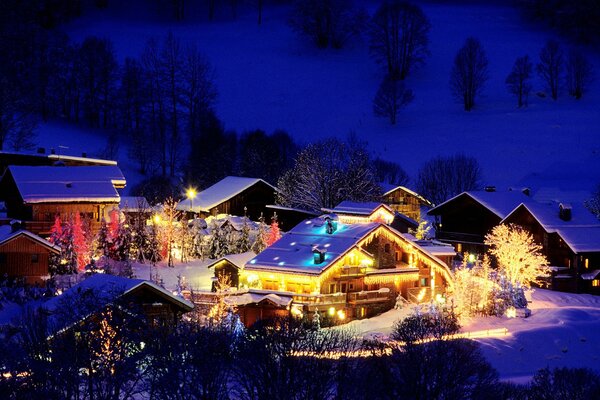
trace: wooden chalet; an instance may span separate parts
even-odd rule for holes
[[[61,248],[28,231],[20,229],[20,224],[16,223],[11,225],[0,226],[0,276],[4,277],[24,279],[26,284],[42,284],[49,275],[49,259],[51,254],[59,254]]]
[[[203,218],[220,214],[226,214],[242,216],[246,215],[253,220],[257,220],[261,214],[266,215],[266,206],[269,204],[274,204],[277,189],[273,186],[261,179],[244,177],[228,176],[210,187],[198,193],[196,197],[191,199],[184,199],[179,202],[177,208],[184,212],[192,213]]]
[[[391,226],[398,231],[402,233],[406,233],[418,227],[418,222],[407,216],[396,211],[386,204],[375,202],[363,202],[343,201],[332,209],[322,209],[322,211],[334,214],[340,222],[349,224],[375,222],[379,222],[387,224]]]
[[[58,154],[52,148],[48,154],[45,148],[38,148],[37,153],[21,152],[0,151],[0,176],[4,173],[9,166],[98,166],[117,166],[117,161],[102,159],[88,157],[86,153],[82,153],[81,156]]]
[[[341,320],[368,317],[391,308],[399,295],[413,302],[427,301],[433,297],[443,294],[447,286],[452,286],[452,276],[447,264],[388,225],[377,222],[358,224],[347,224],[326,218],[317,218],[305,221],[286,233],[283,237],[245,264],[239,278],[240,287],[257,288],[277,295],[290,296],[301,313],[314,313],[317,309]]]
[[[428,209],[434,206],[432,203],[417,193],[403,186],[398,186],[386,184],[382,184],[383,195],[382,196],[382,202],[389,206],[392,209],[418,222],[421,220],[421,209],[424,208]]]
[[[150,325],[163,324],[171,325],[177,322],[182,315],[192,310],[194,306],[191,302],[175,295],[152,282],[140,279],[132,279],[106,274],[94,274],[60,295],[44,303],[43,307],[53,318],[57,330],[68,329],[72,327],[76,327],[82,322],[109,308],[126,312],[130,315],[141,315],[145,317],[146,323]]]
[[[600,294],[600,221],[580,204],[573,205],[564,203],[548,203],[544,204],[530,201],[522,203],[503,219],[502,223],[507,224],[511,223],[521,226],[532,234],[535,241],[542,246],[542,251],[551,266],[552,274],[552,288],[556,290],[575,292],[584,292]]]
[[[6,204],[8,217],[24,221],[27,230],[43,236],[49,235],[56,215],[60,216],[61,220],[68,221],[76,213],[80,213],[84,220],[89,221],[91,232],[95,233],[99,228],[102,218],[107,217],[108,210],[118,207],[120,197],[117,190],[125,187],[126,181],[120,169],[115,165],[109,166],[69,166],[55,167],[43,166],[9,166],[0,180],[0,200]]]
[[[212,291],[216,291],[217,288],[216,283],[217,278],[221,279],[226,276],[225,280],[227,281],[232,288],[239,288],[239,271],[243,269],[246,263],[256,256],[256,252],[251,251],[243,253],[227,255],[218,259],[207,265],[209,269],[214,268],[214,278],[212,286]]]
[[[485,252],[484,237],[491,229],[497,225],[519,204],[529,199],[524,193],[517,191],[498,192],[494,191],[471,191],[462,193],[429,210],[428,215],[435,216],[436,239],[453,245],[458,253],[466,252],[480,254]]]

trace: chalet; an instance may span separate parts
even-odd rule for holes
[[[49,275],[49,259],[52,254],[59,254],[61,248],[26,230],[19,229],[18,224],[0,226],[0,276],[6,276],[10,278],[23,278],[27,284],[41,284]]]
[[[392,209],[408,217],[417,222],[421,220],[421,209],[423,208],[428,209],[434,206],[432,203],[417,193],[403,186],[398,186],[386,184],[381,184],[383,192],[382,201]]]
[[[532,234],[536,242],[542,246],[542,250],[553,270],[552,287],[557,290],[577,292],[583,291],[600,293],[600,279],[597,274],[600,270],[600,221],[580,204],[554,203],[544,204],[530,201],[522,203],[503,219],[502,223],[511,223],[522,226]]]
[[[227,255],[218,259],[206,266],[210,269],[214,267],[214,273],[215,279],[212,286],[212,291],[216,291],[216,277],[226,276],[230,286],[234,288],[239,288],[239,271],[243,269],[246,263],[256,256],[256,252],[250,251],[244,253]]]
[[[376,202],[363,202],[343,201],[332,209],[322,209],[322,211],[335,214],[341,223],[352,224],[357,223],[380,222],[390,225],[397,230],[406,234],[409,230],[418,228],[418,222],[405,215],[398,213],[389,206],[385,204]]]
[[[48,154],[45,148],[38,148],[37,153],[20,152],[0,151],[0,176],[4,173],[9,166],[96,166],[117,166],[117,161],[102,159],[88,157],[86,153],[82,153],[81,156],[58,154],[52,148]]]
[[[117,309],[143,315],[150,324],[164,323],[173,324],[185,313],[190,311],[195,307],[192,303],[171,293],[163,288],[149,281],[138,279],[132,279],[106,274],[94,274],[68,290],[44,303],[43,308],[53,317],[57,330],[75,327],[83,321],[94,316],[107,308]]]
[[[117,190],[125,187],[126,181],[120,169],[115,165],[109,166],[73,166],[69,167],[29,166],[9,166],[0,181],[0,200],[5,201],[8,217],[24,221],[26,228],[34,233],[44,236],[49,234],[56,215],[60,216],[61,220],[69,220],[75,213],[79,213],[90,222],[91,231],[95,232],[99,227],[102,219],[107,216],[107,211],[118,206],[120,198]]]
[[[426,301],[444,292],[446,287],[452,285],[451,273],[447,264],[388,225],[377,222],[357,224],[348,224],[326,218],[316,218],[299,224],[276,242],[245,264],[239,278],[240,287],[257,288],[279,295],[292,296],[294,304],[302,306],[302,313],[326,312],[340,319],[351,318],[363,318],[383,311],[392,307],[398,295],[415,302]]]
[[[253,220],[257,220],[262,213],[266,215],[266,205],[270,204],[274,204],[277,189],[273,186],[261,179],[242,177],[228,176],[215,184],[200,192],[193,198],[189,198],[181,200],[177,207],[181,211],[194,213],[203,218],[211,215],[224,214],[236,215],[241,216],[246,215]]]
[[[498,192],[494,191],[471,191],[462,193],[429,210],[428,215],[435,216],[436,239],[453,245],[458,253],[468,252],[481,253],[485,251],[484,237],[492,228],[496,226],[517,206],[522,202],[529,200],[526,194],[519,191]]]
[[[152,218],[153,209],[148,202],[145,197],[139,196],[120,196],[120,199],[118,209],[125,217],[129,224],[144,224]]]

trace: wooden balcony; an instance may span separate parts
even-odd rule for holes
[[[367,267],[363,266],[343,266],[341,267],[339,276],[335,277],[337,279],[345,279],[352,278],[365,275],[366,271],[367,271]]]
[[[387,288],[382,288],[378,290],[356,292],[348,293],[347,296],[349,304],[355,305],[372,303],[385,302],[392,300],[392,296],[391,291]]]

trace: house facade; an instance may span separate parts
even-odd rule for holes
[[[61,248],[28,231],[20,229],[16,225],[11,226],[7,225],[5,226],[0,226],[0,276],[3,277],[24,279],[25,283],[31,285],[38,284],[42,284],[49,275],[49,260],[51,255],[60,253]]]
[[[384,203],[394,210],[418,222],[421,220],[421,211],[423,208],[427,209],[433,207],[432,203],[417,193],[403,186],[382,185],[384,193],[382,196],[382,202]]]
[[[428,215],[433,216],[435,220],[436,239],[453,245],[458,253],[470,253],[481,254],[485,252],[484,237],[490,232],[492,228],[496,226],[520,203],[529,199],[524,193],[517,191],[498,192],[494,191],[472,191],[462,193],[429,210]]]
[[[219,214],[227,214],[241,216],[247,215],[251,220],[257,220],[262,213],[267,218],[267,211],[266,206],[270,204],[274,204],[277,189],[262,179],[230,176],[228,176],[220,181],[197,194],[195,198],[181,200],[177,206],[178,210],[189,213],[193,213],[202,218]]]
[[[502,224],[517,224],[531,233],[536,243],[542,246],[542,252],[547,259],[552,271],[551,285],[553,289],[562,291],[577,292],[600,293],[600,221],[581,205],[552,202],[544,204],[535,202],[524,202],[515,208],[507,217],[502,220]]]
[[[398,231],[402,233],[407,233],[411,230],[414,230],[418,227],[419,223],[411,218],[393,209],[386,204],[375,202],[363,202],[343,201],[332,209],[321,209],[325,212],[332,213],[341,223],[350,224],[357,224],[373,222],[380,222],[391,226]]]
[[[27,230],[43,236],[48,236],[57,215],[64,221],[71,219],[75,213],[79,213],[85,221],[89,222],[92,234],[98,230],[102,219],[108,216],[108,210],[118,207],[120,199],[118,190],[125,187],[126,181],[120,169],[114,165],[109,166],[9,166],[0,180],[0,200],[5,203],[8,217],[23,221]]]
[[[331,316],[340,320],[366,317],[374,315],[391,308],[399,295],[410,301],[417,302],[426,301],[445,292],[447,287],[452,285],[452,277],[448,265],[386,224],[375,222],[359,224],[345,224],[325,217],[305,221],[294,228],[276,242],[245,264],[243,269],[239,271],[239,283],[242,288],[258,289],[282,296],[292,296],[294,305],[303,313],[326,312]]]

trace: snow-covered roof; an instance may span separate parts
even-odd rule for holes
[[[567,222],[559,217],[559,203],[548,204],[544,204],[532,201],[520,203],[503,221],[504,221],[520,209],[525,209],[534,217],[547,233],[557,233],[575,253],[594,252],[600,252],[600,221],[581,204],[574,203],[570,205],[571,213],[571,218]]]
[[[427,212],[430,215],[435,215],[439,212],[441,208],[445,208],[449,204],[465,196],[469,197],[483,206],[499,217],[501,219],[505,218],[512,210],[521,203],[528,200],[530,197],[519,191],[470,191],[468,192],[464,192],[436,206]]]
[[[594,270],[592,271],[587,273],[583,273],[581,274],[581,278],[584,280],[591,280],[598,279],[600,276],[600,270]]]
[[[182,211],[207,212],[213,208],[237,195],[256,184],[261,182],[269,186],[275,191],[278,191],[275,187],[263,180],[258,178],[250,178],[244,177],[228,176],[206,189],[198,193],[195,199],[184,199],[179,202],[177,209]]]
[[[67,202],[118,202],[120,198],[115,186],[124,186],[125,178],[118,166],[65,166],[61,167],[47,166],[10,166],[8,170],[13,178],[24,203]]]
[[[432,203],[416,192],[404,186],[393,185],[386,183],[380,183],[383,193],[383,197],[397,190],[401,190],[406,192],[419,199],[423,206],[424,205],[431,207]]]
[[[225,298],[225,302],[230,305],[241,306],[249,304],[258,304],[266,301],[271,302],[280,307],[287,307],[293,302],[293,294],[287,295],[280,293],[269,293],[265,291],[257,290],[250,290],[246,293],[230,295]]]
[[[120,196],[119,209],[124,211],[135,212],[146,211],[151,212],[151,207],[145,197],[141,196]]]
[[[3,225],[5,226],[0,226],[0,245],[5,243],[21,235],[26,236],[55,252],[60,252],[60,246],[55,245],[48,241],[33,233],[26,230],[18,230],[14,232],[12,231],[12,227],[8,225]]]
[[[61,295],[53,298],[44,303],[44,308],[49,311],[53,311],[59,308],[63,302],[73,296],[80,296],[86,293],[93,293],[95,299],[96,299],[104,304],[95,304],[99,307],[102,307],[110,303],[140,287],[146,286],[152,289],[171,301],[178,304],[185,309],[190,310],[194,307],[193,303],[175,295],[163,288],[150,281],[139,279],[133,279],[107,274],[94,274],[66,291]]]
[[[287,207],[279,205],[266,205],[265,207],[270,209],[286,211],[291,211],[305,214],[307,215],[318,216],[319,214],[312,211],[296,208],[291,207]]]
[[[224,260],[228,261],[239,269],[243,269],[245,264],[257,255],[252,251],[243,253],[235,254],[230,254],[222,257],[209,264],[206,268],[211,268],[219,263]]]
[[[360,240],[379,227],[380,223],[354,224],[344,224],[338,223],[337,230],[330,234],[326,233],[326,229],[323,219],[316,218],[302,222],[273,244],[244,265],[246,269],[260,269],[277,270],[290,272],[294,271],[312,274],[319,274],[340,257],[352,249]],[[326,250],[324,261],[318,265],[314,263],[313,247],[319,249]]]
[[[361,215],[368,216],[375,212],[378,208],[383,208],[393,214],[395,212],[388,206],[380,202],[357,202],[345,200],[338,204],[335,208],[331,209],[326,208],[322,208],[322,211],[327,212],[339,214]]]
[[[451,244],[449,244],[433,239],[424,239],[418,240],[414,235],[407,233],[403,233],[402,236],[408,240],[418,245],[423,249],[429,253],[435,256],[455,256],[456,252]]]

